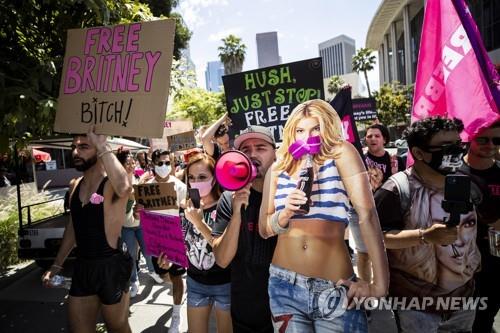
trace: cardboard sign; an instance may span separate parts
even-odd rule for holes
[[[96,133],[112,135],[123,135],[131,137],[162,137],[170,84],[170,73],[173,53],[175,21],[170,19],[111,26],[68,30],[67,41],[54,130],[58,132],[75,133],[86,133],[91,125],[96,125]]]
[[[148,184],[134,185],[134,193],[135,199],[139,205],[143,205],[145,210],[155,210],[176,209],[178,208],[177,199],[177,195],[175,190],[174,183],[152,183]]]
[[[167,137],[168,144],[170,151],[174,151],[172,152],[187,150],[193,148],[197,146],[196,140],[194,135],[194,131],[190,131],[188,132],[182,133],[170,136]]]
[[[142,210],[140,213],[140,220],[145,246],[145,254],[159,257],[160,253],[167,254],[168,260],[176,264],[188,268],[188,262],[182,229],[181,228],[180,217],[153,213]]]
[[[354,120],[357,121],[372,120],[377,119],[376,102],[374,98],[362,98],[358,99],[352,99],[352,105]]]
[[[162,138],[154,138],[150,139],[150,144],[153,151],[157,149],[162,149],[167,150],[169,149],[167,139],[167,137],[173,135],[186,132],[193,130],[193,124],[191,120],[168,120],[164,122],[163,134]]]
[[[228,135],[233,138],[250,125],[258,125],[267,127],[273,131],[276,142],[282,142],[283,128],[292,110],[300,103],[313,99],[324,99],[324,94],[321,57],[307,60],[291,63],[223,76],[223,81],[227,106],[232,123]]]

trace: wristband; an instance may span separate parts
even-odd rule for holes
[[[101,158],[103,156],[108,153],[112,153],[112,150],[106,150],[97,154],[97,158]]]
[[[61,270],[64,268],[61,266],[56,264],[52,264],[51,267],[51,268],[54,267]]]
[[[288,225],[284,229],[283,227],[279,225],[279,217],[280,211],[278,211],[273,214],[270,225],[274,233],[278,235],[284,233],[288,231]]]
[[[425,239],[424,231],[423,229],[419,229],[419,237],[421,244],[428,244],[428,243]]]

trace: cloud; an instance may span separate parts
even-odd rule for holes
[[[242,33],[242,29],[238,27],[236,28],[231,28],[219,31],[215,33],[209,35],[208,40],[213,42],[214,41],[219,41],[227,36],[231,34],[235,35],[239,35]]]
[[[183,17],[188,27],[192,29],[206,24],[206,20],[203,19],[200,14],[201,11],[208,7],[212,8],[216,6],[228,6],[228,0],[182,0],[179,5],[178,10]]]

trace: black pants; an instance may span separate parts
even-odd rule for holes
[[[478,240],[478,246],[481,253],[482,261],[481,259],[482,270],[476,274],[475,279],[476,286],[475,293],[475,297],[488,297],[486,310],[476,310],[476,315],[473,327],[473,333],[489,333],[492,329],[495,317],[500,308],[500,289],[498,285],[500,268],[500,257],[495,257],[490,254],[488,240]]]

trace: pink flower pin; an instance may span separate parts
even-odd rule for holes
[[[210,215],[211,218],[214,222],[216,218],[216,210],[213,210]]]
[[[96,193],[93,193],[90,198],[90,202],[93,204],[97,205],[102,203],[104,201],[104,197],[103,196]]]

